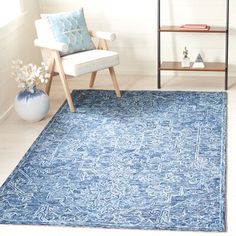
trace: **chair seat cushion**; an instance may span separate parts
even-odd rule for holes
[[[68,75],[72,76],[76,76],[104,69],[110,67],[112,67],[119,64],[119,58],[118,53],[112,51],[100,50],[91,50],[89,51],[81,52],[65,56],[61,58],[65,74]]]

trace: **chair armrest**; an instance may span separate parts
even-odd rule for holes
[[[91,31],[90,29],[89,33],[91,37],[100,38],[98,39],[103,39],[107,40],[112,41],[116,39],[116,37],[115,33],[106,32],[100,31]]]
[[[34,41],[34,45],[38,47],[44,48],[52,50],[55,50],[61,52],[67,52],[68,50],[68,45],[66,43],[54,42],[47,42],[39,39],[35,39]]]

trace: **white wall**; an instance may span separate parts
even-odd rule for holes
[[[17,84],[14,79],[11,78],[11,64],[12,60],[17,59],[22,59],[26,63],[32,62],[33,63],[39,63],[40,57],[39,50],[33,46],[33,39],[35,38],[34,19],[38,18],[39,14],[39,8],[38,1],[26,0],[22,0],[24,13],[19,17],[12,22],[0,28],[0,93],[0,121],[6,114],[12,105],[17,91]]]
[[[156,75],[156,54],[157,48],[156,44],[157,24],[157,0],[40,0],[41,12],[55,12],[71,10],[80,7],[84,7],[87,21],[90,28],[112,31],[117,33],[118,37],[117,41],[111,44],[111,49],[119,51],[121,62],[119,69],[119,73],[130,74]],[[162,0],[162,25],[174,24],[178,25],[188,23],[206,23],[210,25],[225,25],[225,4],[226,0],[167,0]],[[206,61],[220,61],[224,60],[224,35],[216,34],[212,35],[182,34],[163,34],[162,40],[163,44],[162,56],[164,60],[181,60],[183,49],[185,45],[188,47],[192,62],[200,51]],[[236,10],[236,5],[235,1],[230,1],[231,5],[230,34],[231,32],[230,43],[230,74],[235,74],[236,70],[236,54],[234,53],[236,48],[236,16],[234,13]]]

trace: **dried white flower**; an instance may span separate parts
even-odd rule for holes
[[[31,63],[26,65],[23,65],[23,61],[19,60],[15,60],[13,61],[12,62],[12,70],[13,68],[12,76],[18,83],[18,87],[22,88],[21,89],[29,91],[33,93],[34,92],[34,88],[41,83],[46,83],[48,82],[47,78],[49,78],[49,74],[47,72],[47,67],[45,63],[43,62],[39,68],[35,65]]]

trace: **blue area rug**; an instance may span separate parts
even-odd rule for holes
[[[141,91],[123,92],[121,99],[116,98],[113,91],[89,91],[74,91],[72,95],[76,108],[76,113],[70,113],[66,102],[59,110],[31,147],[22,160],[0,189],[0,224],[11,224],[56,225],[116,228],[151,229],[209,231],[225,231],[225,180],[226,124],[226,106],[227,100],[226,93],[216,92],[173,92]]]

